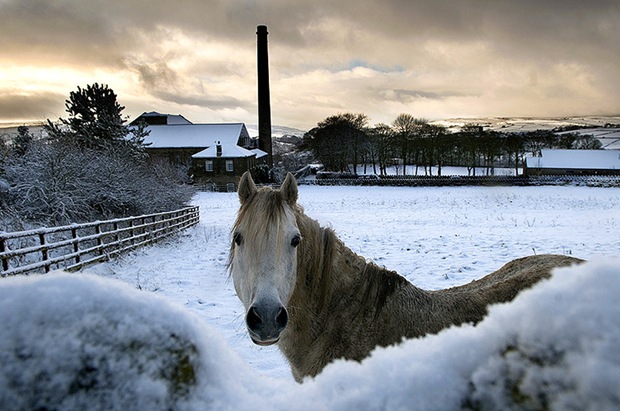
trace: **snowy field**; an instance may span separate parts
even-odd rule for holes
[[[466,325],[376,351],[362,363],[338,361],[312,380],[296,385],[277,348],[253,346],[245,330],[242,308],[226,271],[230,230],[238,205],[236,194],[198,193],[193,202],[201,207],[201,223],[174,238],[89,269],[97,275],[56,273],[0,279],[0,322],[3,330],[0,347],[0,409],[85,409],[272,410],[347,410],[572,409],[620,410],[620,356],[620,306],[617,301],[620,290],[620,190],[582,187],[503,187],[381,188],[300,186],[300,200],[309,215],[332,227],[355,252],[397,271],[421,288],[436,289],[462,284],[488,274],[511,259],[535,253],[570,254],[593,262],[557,271],[553,278],[523,292],[511,303],[491,307],[488,317],[476,326]]]
[[[548,253],[567,254],[588,260],[604,256],[620,256],[620,190],[605,188],[571,187],[429,187],[419,188],[397,187],[322,187],[301,185],[299,201],[308,215],[333,228],[344,242],[357,253],[401,274],[417,286],[426,289],[441,289],[465,283],[488,274],[510,260],[527,255]],[[176,238],[90,269],[104,276],[120,279],[144,290],[150,290],[195,311],[224,335],[229,345],[262,375],[293,380],[288,365],[276,347],[258,347],[251,342],[245,329],[243,307],[235,295],[233,285],[226,270],[230,232],[238,207],[237,195],[233,193],[198,193],[193,202],[201,209],[201,223]]]

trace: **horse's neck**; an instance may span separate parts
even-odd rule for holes
[[[363,258],[357,255],[342,243],[331,229],[320,226],[318,222],[302,214],[298,219],[298,224],[304,241],[304,245],[298,254],[298,277],[296,289],[307,289],[302,295],[310,297],[314,300],[328,298],[328,295],[354,281],[357,274],[363,269],[365,262]]]
[[[298,256],[298,276],[295,291],[292,298],[293,302],[312,309],[308,315],[320,316],[321,312],[339,301],[347,295],[355,292],[363,298],[357,303],[364,304],[365,308],[372,308],[375,304],[377,311],[381,309],[387,297],[404,284],[421,293],[426,293],[408,283],[405,279],[394,272],[381,268],[367,261],[347,247],[335,234],[331,229],[320,226],[318,222],[302,214],[298,218],[298,224],[305,242]]]

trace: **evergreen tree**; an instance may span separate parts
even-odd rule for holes
[[[25,155],[31,146],[33,141],[33,138],[29,131],[29,128],[25,126],[20,126],[17,130],[17,134],[13,140],[12,145],[12,151],[15,155],[20,156]]]
[[[117,100],[117,95],[106,85],[96,83],[83,88],[78,86],[78,90],[70,93],[69,99],[65,103],[66,111],[70,114],[68,119],[60,119],[60,125],[54,124],[49,121],[45,128],[52,139],[64,141],[83,149],[108,150],[120,148],[133,157],[144,157],[143,139],[149,133],[145,131],[145,125],[139,125],[133,128],[127,125],[122,113],[125,107],[120,105]]]

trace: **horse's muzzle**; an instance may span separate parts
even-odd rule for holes
[[[269,346],[275,344],[279,341],[279,338],[274,340],[268,341],[259,341],[255,339],[251,336],[252,342],[257,345],[262,346]]]
[[[265,346],[274,344],[279,341],[280,334],[285,328],[288,322],[288,314],[286,309],[281,305],[276,307],[255,305],[250,307],[246,316],[246,323],[251,339],[255,344]]]

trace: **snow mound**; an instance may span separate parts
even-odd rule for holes
[[[556,270],[553,277],[522,293],[511,303],[492,306],[487,318],[474,327],[470,325],[450,328],[436,335],[404,342],[398,346],[378,349],[362,363],[338,361],[326,367],[322,374],[299,385],[278,379],[262,377],[236,356],[219,335],[190,311],[171,304],[161,298],[119,282],[85,274],[55,274],[51,275],[0,279],[0,319],[3,329],[0,345],[0,409],[115,409],[348,410],[358,409],[373,410],[397,409],[435,410],[620,409],[620,398],[617,389],[620,378],[620,304],[616,303],[620,285],[620,260],[605,260]]]
[[[100,410],[175,409],[190,408],[194,401],[220,409],[221,401],[228,401],[233,393],[229,392],[228,382],[240,380],[247,372],[245,365],[225,345],[223,340],[189,311],[173,305],[151,293],[139,291],[117,281],[103,279],[95,275],[52,273],[42,276],[0,279],[0,323],[3,327],[0,344],[0,410],[27,410],[42,409],[75,410],[79,409]]]
[[[315,380],[312,390],[324,397],[330,392],[331,409],[404,409],[439,410],[472,409],[476,410],[583,409],[620,410],[620,394],[617,389],[620,382],[620,305],[617,300],[620,289],[620,260],[591,263],[556,270],[553,277],[522,293],[511,303],[492,306],[487,317],[476,326],[453,327],[438,334],[407,341],[397,347],[375,350],[371,357],[359,364],[341,362],[330,365]]]

